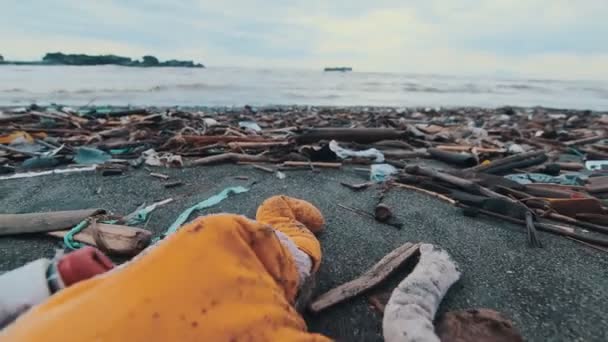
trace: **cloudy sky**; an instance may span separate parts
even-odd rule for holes
[[[136,57],[151,53],[162,59],[171,58],[192,59],[210,66],[230,66],[300,68],[319,68],[336,65],[352,66],[357,70],[460,74],[519,75],[530,77],[608,79],[608,0],[310,0],[298,1],[268,0],[264,1],[228,0],[3,0],[0,12],[0,53],[7,59],[38,59],[47,51],[120,54]]]

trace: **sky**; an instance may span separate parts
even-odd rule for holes
[[[209,67],[224,66],[319,69],[328,66],[351,66],[357,71],[399,72],[436,74],[540,77],[554,79],[608,79],[608,0],[600,0],[304,0],[268,0],[264,1],[230,0],[3,0],[0,12],[0,53],[8,60],[38,60],[47,52],[103,54],[109,53],[135,57],[151,54],[163,59],[192,59]]]

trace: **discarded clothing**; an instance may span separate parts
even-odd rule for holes
[[[372,159],[376,163],[380,163],[384,162],[384,157],[383,153],[376,149],[372,148],[366,150],[360,151],[355,151],[340,147],[336,141],[332,140],[329,144],[329,148],[341,159],[354,158],[368,158]]]
[[[202,341],[253,340],[286,341],[329,341],[324,336],[307,332],[305,322],[293,307],[300,284],[295,258],[277,236],[275,230],[291,239],[297,247],[307,253],[312,249],[320,250],[318,241],[303,223],[312,224],[309,228],[321,228],[313,225],[324,222],[318,210],[309,203],[277,195],[263,203],[258,211],[257,222],[238,215],[219,214],[201,218],[186,226],[154,248],[122,267],[64,289],[40,305],[33,308],[4,330],[2,337],[8,341],[87,341],[97,339],[107,341]],[[71,323],[69,333],[56,327],[67,322]],[[310,257],[320,262],[320,253]]]
[[[579,174],[570,174],[558,176],[550,176],[545,174],[533,173],[527,174],[513,174],[505,176],[505,178],[512,180],[521,184],[545,183],[566,185],[577,186],[581,186],[585,184],[586,176]]]

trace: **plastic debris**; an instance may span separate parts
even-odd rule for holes
[[[340,147],[336,141],[332,140],[329,144],[329,148],[341,159],[354,158],[368,158],[373,159],[374,162],[379,163],[384,162],[384,157],[383,153],[378,150],[374,148],[369,149],[361,151],[355,151]]]
[[[142,155],[144,158],[146,165],[153,166],[178,167],[183,167],[183,162],[181,156],[170,153],[157,153],[154,149],[150,149],[143,152]]]
[[[26,170],[38,169],[42,169],[56,166],[60,163],[56,158],[47,156],[35,156],[37,157],[32,157],[25,160],[22,164],[22,168]]]
[[[531,173],[527,174],[511,174],[504,177],[520,184],[544,183],[555,184],[568,185],[575,186],[584,185],[585,183],[586,176],[578,174],[570,174],[558,176],[552,176],[544,174],[536,173]]]
[[[260,126],[255,122],[251,121],[240,121],[239,123],[239,127],[245,129],[249,129],[255,132],[259,132],[262,130]]]
[[[79,164],[84,165],[102,164],[112,159],[111,155],[101,150],[95,148],[87,147],[80,147],[76,149],[76,154],[74,158],[74,161]]]
[[[586,161],[585,163],[585,167],[587,170],[596,171],[604,171],[608,170],[608,160],[593,160],[591,161]]]
[[[371,164],[370,180],[377,182],[383,182],[387,180],[392,175],[396,174],[399,171],[395,167],[389,164],[376,164],[372,165]]]
[[[194,211],[206,209],[214,206],[218,204],[229,197],[230,195],[243,193],[249,191],[249,189],[241,186],[231,187],[225,189],[219,193],[208,198],[187,209],[179,215],[175,221],[174,221],[163,235],[163,237],[167,236],[177,231],[189,218]]]
[[[143,204],[139,207],[133,212],[125,216],[122,221],[126,224],[132,226],[144,223],[147,220],[150,213],[160,206],[167,204],[173,201],[172,197],[162,201],[156,202],[150,205],[146,206]]]

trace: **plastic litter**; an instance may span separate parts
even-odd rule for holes
[[[393,166],[389,164],[375,164],[371,165],[370,180],[377,182],[383,182],[387,180],[392,175],[399,171]]]
[[[595,160],[591,161],[586,161],[585,164],[585,168],[592,171],[601,171],[608,170],[608,160]]]
[[[32,157],[25,160],[22,164],[22,168],[27,170],[38,169],[48,168],[56,166],[59,164],[59,161],[55,158],[51,156],[35,156],[37,157]]]
[[[579,174],[570,174],[558,176],[552,176],[544,174],[536,173],[531,173],[529,174],[513,174],[505,176],[505,178],[512,180],[520,184],[547,183],[552,184],[556,184],[576,186],[584,185],[585,183],[586,176]]]
[[[206,209],[214,206],[218,204],[229,197],[230,195],[243,193],[249,191],[249,189],[241,186],[231,187],[225,189],[219,193],[208,198],[187,209],[179,215],[175,221],[171,225],[163,235],[163,237],[167,236],[177,231],[189,218],[194,211]]]
[[[174,199],[170,198],[162,201],[156,202],[150,205],[146,206],[143,204],[139,207],[133,212],[127,215],[123,219],[124,223],[128,225],[132,226],[144,223],[148,219],[148,215],[158,207],[170,203]],[[105,223],[110,223],[109,221]]]
[[[336,141],[332,140],[329,144],[329,148],[341,159],[354,158],[352,157],[359,158],[373,158],[375,163],[380,163],[384,162],[384,157],[383,153],[378,150],[374,148],[369,149],[361,151],[355,151],[340,147]]]
[[[249,129],[256,132],[260,132],[262,130],[260,126],[255,122],[251,121],[240,121],[239,123],[239,127],[245,129]]]
[[[153,166],[178,167],[183,167],[183,162],[181,156],[177,155],[173,155],[172,153],[157,153],[154,149],[150,149],[143,152],[142,155],[144,158],[146,165]]]
[[[102,164],[112,159],[111,155],[101,150],[95,148],[87,147],[80,147],[76,149],[76,154],[74,158],[74,161],[79,164],[84,165]]]

